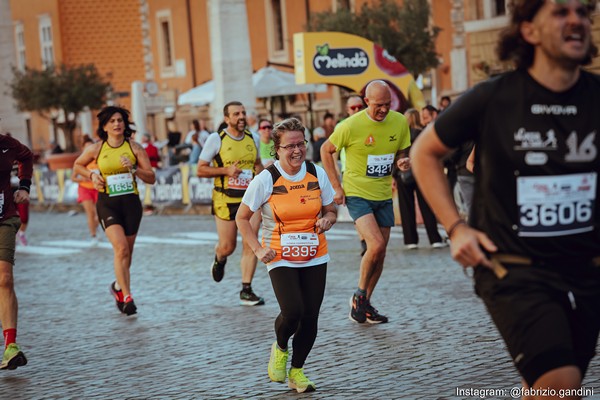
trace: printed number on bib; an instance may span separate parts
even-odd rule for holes
[[[594,229],[594,214],[596,198],[597,172],[555,176],[521,177],[517,179],[517,201],[519,208],[519,236],[542,237],[569,235],[590,231]]]
[[[316,256],[319,244],[319,239],[317,233],[293,233],[291,234],[281,234],[281,241],[282,251],[281,255],[282,259],[287,261],[300,263],[302,262],[306,262],[312,259]]]
[[[129,173],[124,173],[120,174],[111,175],[107,176],[106,181],[109,197],[117,196],[135,193],[135,190],[133,180],[133,176]]]
[[[392,166],[394,159],[394,154],[387,154],[383,155],[368,155],[367,164],[367,168],[366,177],[382,177],[391,175],[392,170]]]
[[[248,188],[249,184],[252,179],[252,170],[244,169],[238,176],[237,178],[231,177],[228,178],[228,189],[246,190]]]

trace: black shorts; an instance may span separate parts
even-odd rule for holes
[[[578,263],[574,262],[551,265],[536,263],[531,266],[503,264],[509,272],[501,280],[489,269],[481,266],[477,267],[474,275],[476,292],[483,300],[494,322],[505,342],[515,365],[526,382],[531,386],[544,374],[550,370],[569,365],[579,366],[583,378],[591,359],[594,356],[600,330],[600,267],[592,265],[591,261]]]
[[[138,194],[130,194],[119,196],[111,197],[104,193],[99,193],[98,199],[96,207],[99,220],[104,230],[111,225],[122,225],[126,236],[129,236],[137,234],[141,222],[143,211],[142,205]]]

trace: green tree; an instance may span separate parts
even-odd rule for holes
[[[311,14],[307,30],[312,31],[334,31],[352,34],[364,37],[378,44],[399,61],[415,76],[439,65],[438,55],[435,50],[435,40],[441,29],[437,27],[429,25],[430,9],[427,0],[404,0],[402,7],[394,0],[380,0],[371,6],[366,2],[357,14],[347,9],[342,9],[335,13],[331,11]]]
[[[18,111],[36,112],[43,117],[51,121],[64,132],[66,151],[75,151],[74,134],[77,124],[77,117],[87,106],[91,109],[98,109],[103,106],[110,86],[99,73],[93,64],[70,66],[65,65],[51,66],[41,70],[27,68],[23,71],[13,68],[13,78],[9,85],[11,95],[15,100]],[[65,117],[59,121],[58,115],[62,112]]]

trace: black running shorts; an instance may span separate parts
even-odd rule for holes
[[[104,230],[110,226],[117,224],[122,226],[126,236],[134,235],[138,232],[142,217],[143,209],[139,196],[135,194],[130,194],[111,197],[104,193],[99,193],[98,200],[96,206],[99,220]]]
[[[506,344],[516,367],[530,386],[545,373],[557,368],[570,365],[576,365],[584,376],[590,361],[594,355],[600,329],[600,267],[594,265],[590,262],[573,262],[554,265],[535,263],[531,266],[503,264],[509,272],[501,280],[488,268],[481,266],[476,268],[474,277],[476,293],[481,297]]]

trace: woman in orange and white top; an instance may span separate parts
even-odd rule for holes
[[[306,160],[307,144],[304,135],[305,128],[299,120],[291,117],[276,124],[271,134],[274,144],[276,161],[252,180],[244,196],[236,217],[238,229],[259,260],[266,263],[274,291],[280,307],[280,312],[275,322],[276,341],[272,344],[268,372],[271,381],[284,382],[287,376],[289,387],[301,392],[316,390],[315,384],[303,374],[303,365],[316,339],[318,316],[325,289],[327,263],[329,258],[325,233],[336,222],[337,209],[333,199],[335,193],[323,169]],[[262,244],[254,234],[249,219],[260,209],[262,213]],[[291,370],[287,374],[288,342],[293,334]]]
[[[97,171],[99,170],[95,159],[86,166],[88,171],[86,175],[82,175],[75,173],[72,174],[72,180],[78,183],[78,195],[77,202],[82,205],[86,214],[87,222],[91,240],[90,244],[95,247],[98,243],[97,234],[96,234],[99,223],[96,209],[96,205],[98,198],[98,193],[88,175],[93,171]],[[83,150],[94,143],[92,139],[87,134],[83,138]]]

